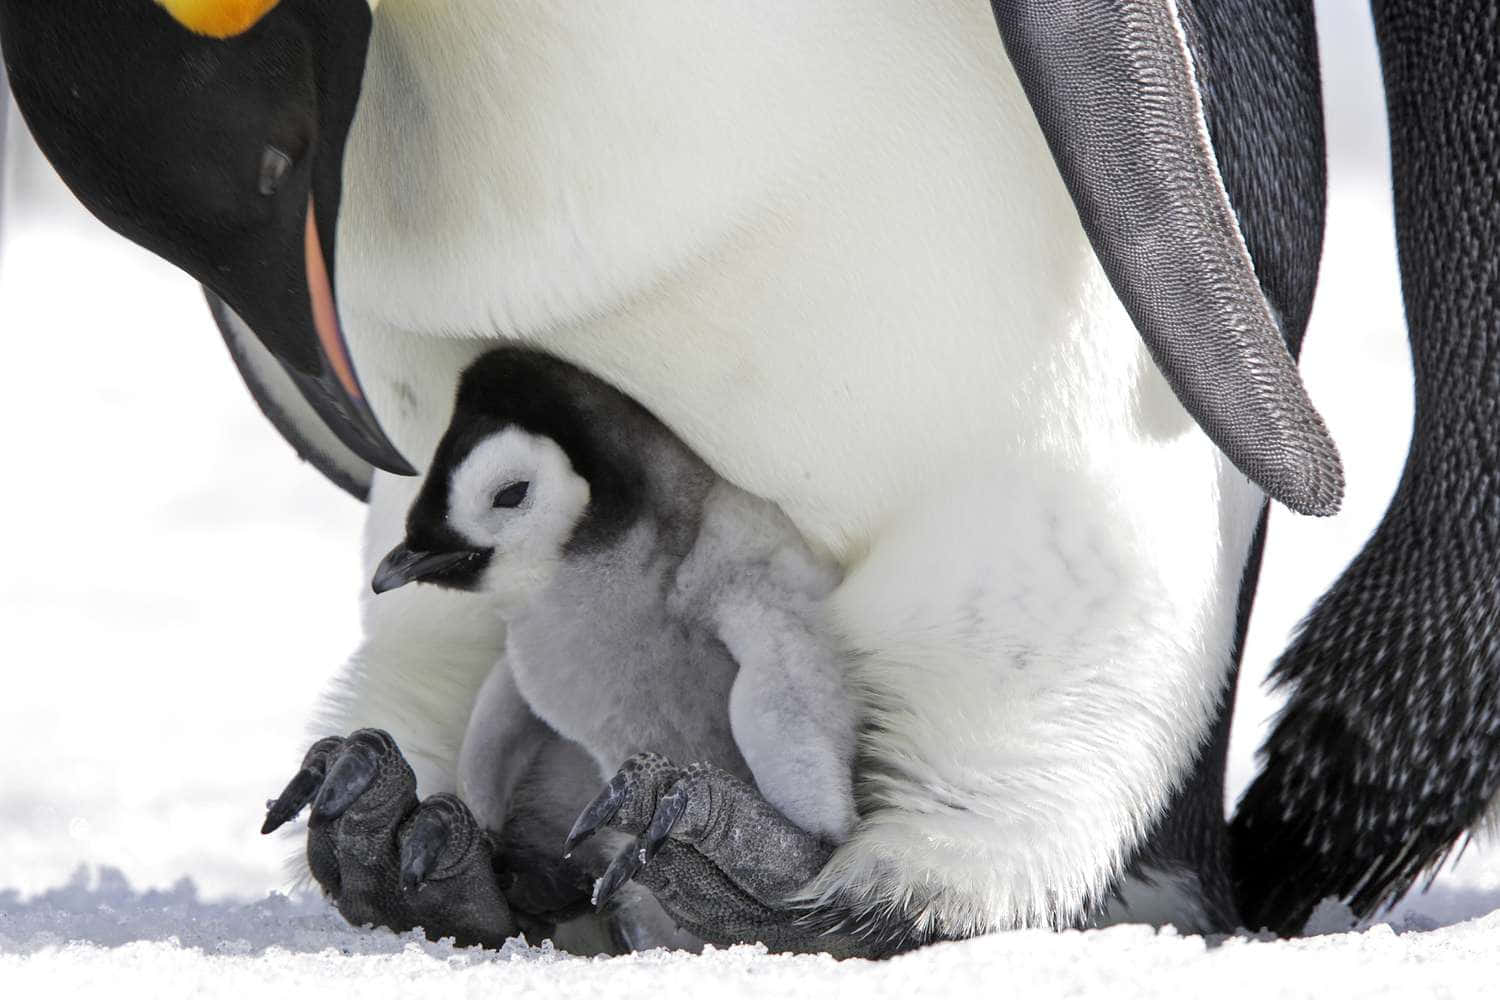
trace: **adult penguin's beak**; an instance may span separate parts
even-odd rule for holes
[[[315,197],[309,198],[304,226],[303,262],[308,304],[307,327],[298,331],[295,326],[287,331],[303,343],[285,345],[301,356],[316,353],[316,369],[302,371],[276,350],[271,340],[261,335],[262,342],[278,356],[302,395],[340,440],[356,454],[378,468],[405,476],[417,473],[385,435],[368,402],[355,369],[339,320],[333,284],[318,224]],[[311,341],[314,351],[306,351],[306,342]]]
[[[157,0],[179,24],[198,35],[255,48],[256,36],[276,36],[278,18],[305,28],[314,62],[315,112],[305,117],[316,124],[306,156],[309,174],[302,225],[269,229],[261,260],[285,262],[267,273],[251,266],[233,274],[204,277],[204,283],[237,312],[279,360],[312,408],[346,446],[376,467],[407,476],[416,472],[382,430],[358,377],[339,318],[333,275],[333,254],[342,189],[343,151],[360,89],[369,34],[369,9],[356,1],[340,11],[301,10],[317,6],[304,0]],[[288,153],[272,145],[263,153],[257,194],[267,186],[281,187],[273,175],[284,168],[275,159]],[[277,282],[277,272],[300,260],[301,281]],[[287,199],[301,195],[301,184],[284,191]],[[255,314],[267,313],[259,323]]]
[[[234,311],[283,367],[317,414],[350,450],[376,467],[407,476],[415,472],[382,430],[359,378],[340,323],[335,276],[337,220],[341,201],[344,148],[358,101],[372,24],[371,0],[165,0],[92,4],[85,16],[68,5],[0,0],[0,35],[15,96],[41,148],[79,199],[108,225],[190,273]]]

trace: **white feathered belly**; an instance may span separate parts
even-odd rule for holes
[[[851,647],[867,651],[856,679],[889,726],[865,748],[884,765],[862,830],[842,850],[824,889],[880,906],[928,901],[922,918],[949,932],[1068,919],[1106,887],[1196,750],[1225,675],[1238,579],[1260,495],[1224,462],[1171,396],[1098,268],[981,0],[572,5],[521,18],[506,4],[464,7],[384,0],[363,102],[351,143],[338,255],[340,300],[356,360],[381,420],[408,457],[424,465],[445,423],[457,370],[496,338],[521,337],[583,365],[641,400],[730,481],[782,505],[810,541],[842,559],[851,572],[834,605]],[[336,712],[365,725],[413,682],[410,634],[458,645],[446,598],[424,595],[367,607],[368,642]],[[456,704],[421,721],[402,705],[402,722],[430,759],[426,787],[451,787],[444,764],[467,715]],[[370,561],[394,544],[415,483],[377,477],[367,538]],[[484,677],[484,626],[444,670],[446,696],[457,703]]]
[[[337,278],[355,356],[383,421],[412,459],[425,462],[440,429],[456,369],[492,337],[523,337],[589,368],[642,400],[732,481],[782,504],[813,542],[848,557],[895,511],[950,482],[1021,452],[1077,466],[1115,459],[1127,447],[1189,428],[1102,277],[982,2],[864,5],[823,2],[751,13],[734,3],[696,5],[697,18],[682,18],[680,4],[638,4],[623,21],[592,9],[576,23],[537,25],[522,16],[481,15],[433,66],[422,61],[444,20],[423,18],[416,0],[387,0],[350,152]],[[640,50],[655,26],[678,57]],[[571,57],[565,70],[540,71],[551,45]],[[421,340],[433,336],[483,339],[429,351]],[[1167,416],[1142,427],[1141,409]]]

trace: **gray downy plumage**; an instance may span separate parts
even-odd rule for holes
[[[743,780],[753,779],[767,799],[798,826],[835,844],[853,828],[854,709],[843,688],[843,657],[822,619],[821,602],[840,579],[834,565],[814,554],[778,508],[723,481],[646,410],[596,378],[536,351],[506,347],[483,356],[463,376],[452,421],[408,520],[407,538],[381,570],[420,552],[479,552],[468,563],[412,579],[494,593],[508,626],[506,650],[474,706],[459,764],[460,790],[484,823],[499,829],[528,762],[514,720],[532,712],[556,733],[586,749],[605,778],[634,753],[653,750],[680,761],[706,761]]]

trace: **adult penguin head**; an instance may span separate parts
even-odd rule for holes
[[[15,97],[39,145],[76,196],[107,225],[183,269],[223,299],[280,361],[322,418],[354,452],[378,467],[405,474],[414,472],[380,429],[361,389],[339,326],[334,285],[335,238],[345,143],[358,100],[372,23],[373,0],[0,0],[0,37]]]

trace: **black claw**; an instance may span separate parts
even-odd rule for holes
[[[630,881],[643,866],[641,857],[643,853],[638,842],[616,857],[596,886],[592,901],[597,910],[601,912],[608,902],[626,882]]]
[[[301,769],[289,782],[279,797],[267,802],[267,814],[261,829],[263,835],[271,833],[295,817],[319,789],[324,779],[324,770],[320,767],[309,766]]]
[[[372,784],[378,772],[379,759],[375,750],[368,746],[351,740],[342,750],[331,766],[312,806],[311,819],[321,822],[331,821],[342,815]]]
[[[400,852],[400,879],[402,892],[409,893],[416,889],[433,869],[439,856],[449,840],[450,833],[448,823],[439,811],[428,809],[419,812],[413,820]]]
[[[612,819],[618,812],[624,800],[624,780],[618,773],[604,789],[583,811],[575,822],[565,841],[564,848],[564,857],[569,856],[579,843],[591,836]]]
[[[663,796],[648,828],[639,840],[640,858],[643,864],[648,863],[653,860],[669,836],[673,828],[686,809],[688,798],[686,791],[679,784]]]

